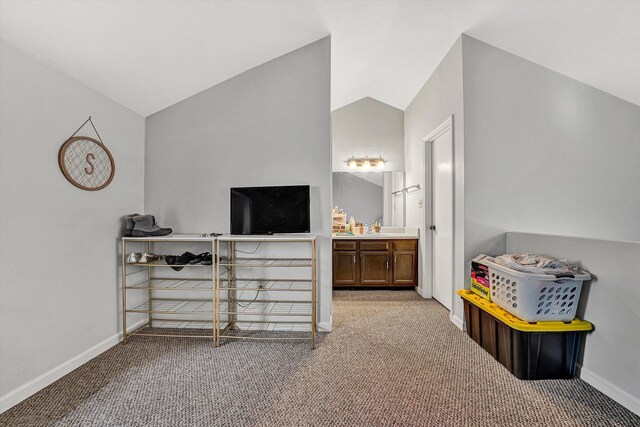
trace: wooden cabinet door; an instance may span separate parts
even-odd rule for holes
[[[414,251],[394,251],[393,256],[393,285],[406,286],[417,286],[417,253]]]
[[[363,286],[386,286],[390,285],[390,272],[389,251],[360,251],[360,284]]]
[[[358,284],[358,279],[357,274],[358,270],[357,265],[357,251],[333,251],[333,286],[354,286]]]

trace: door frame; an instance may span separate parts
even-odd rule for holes
[[[433,144],[437,139],[448,131],[451,132],[452,184],[452,212],[454,216],[452,220],[452,249],[451,253],[452,267],[451,276],[453,281],[455,277],[456,224],[455,217],[455,200],[456,196],[455,179],[456,164],[455,151],[454,114],[452,114],[444,121],[422,139],[425,144],[425,192],[428,188],[429,194],[425,199],[424,232],[426,243],[425,247],[428,248],[430,253],[425,255],[424,259],[423,276],[425,280],[425,285],[423,291],[425,297],[433,298],[434,282],[433,284],[434,246],[433,234],[428,228],[433,222],[433,211],[434,207],[433,198],[433,178],[432,157]],[[455,304],[455,283],[452,283],[450,319],[455,323],[453,313]]]

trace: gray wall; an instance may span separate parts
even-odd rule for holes
[[[347,217],[347,222],[353,216],[355,220],[367,224],[371,224],[375,221],[383,218],[383,197],[384,199],[383,187],[350,173],[345,172],[343,173],[333,173],[333,205],[345,210]]]
[[[592,273],[594,279],[583,287],[578,315],[594,324],[595,331],[587,335],[581,362],[580,377],[636,413],[640,415],[640,353],[638,325],[640,320],[640,243],[611,241],[582,238],[524,233],[506,233],[506,249],[510,252],[520,252],[543,253],[553,256],[567,258],[572,262],[581,265]]]
[[[110,338],[115,344],[120,325],[119,304],[117,239],[120,235],[120,218],[123,214],[143,211],[144,118],[77,82],[30,58],[2,43],[0,49],[0,285],[0,390],[3,408],[17,397],[46,384],[46,379],[21,390],[17,395],[10,392],[46,373],[53,379],[62,371],[54,369]],[[115,178],[107,188],[94,192],[83,191],[71,185],[58,169],[57,156],[61,145],[90,115],[93,119],[103,139],[116,161]],[[88,127],[81,133],[93,136]]]
[[[634,397],[636,404],[640,395],[637,361],[639,354],[625,343],[630,340],[638,341],[638,256],[637,244],[620,244],[565,237],[505,240],[505,231],[555,234],[610,240],[640,241],[640,167],[640,107],[469,37],[463,36],[465,135],[465,259],[469,260],[479,253],[497,254],[503,252],[524,250],[561,256],[580,261],[598,278],[591,288],[585,316],[596,324],[596,331],[588,340],[584,361],[588,380],[610,396],[615,394],[616,387]]]
[[[465,163],[465,243],[467,260],[482,251],[496,253],[505,249],[501,235],[506,231],[521,231],[558,234],[608,239],[640,241],[640,167],[640,107],[632,104],[472,38],[465,36],[463,46],[464,57]]]
[[[404,170],[404,115],[403,111],[374,99],[367,97],[332,112],[332,168],[333,172],[342,171],[350,171],[346,162],[351,157],[361,158],[365,156],[373,157],[382,156],[385,161],[386,170]]]
[[[457,288],[468,284],[468,262],[479,253],[497,254],[506,251],[505,230],[566,234],[607,239],[640,240],[640,200],[637,189],[640,185],[640,170],[634,165],[640,157],[640,107],[629,103],[472,38],[464,35],[455,44],[405,112],[405,149],[406,185],[421,183],[423,190],[410,192],[406,198],[407,226],[421,226],[421,261],[424,265],[431,237],[424,229],[425,210],[418,207],[418,201],[423,200],[426,208],[430,195],[424,191],[425,159],[423,137],[446,119],[450,114],[454,114],[455,202],[454,283]],[[424,284],[430,273],[421,268],[421,294],[430,297],[430,288]],[[455,298],[453,316],[462,319],[462,307]]]
[[[329,325],[331,309],[331,194],[330,73],[330,38],[325,38],[254,68],[148,117],[146,123],[145,192],[145,207],[147,212],[156,214],[163,223],[179,232],[229,232],[229,188],[236,186],[307,184],[311,186],[311,230],[320,236],[319,243],[320,272],[319,321]]]
[[[425,227],[425,209],[419,207],[419,201],[423,199],[425,208],[428,200],[431,196],[426,190],[425,179],[425,143],[422,139],[452,115],[454,115],[454,155],[455,161],[454,184],[454,283],[456,287],[464,287],[464,258],[463,254],[464,242],[464,148],[465,144],[462,74],[462,40],[458,39],[435,71],[405,111],[405,148],[406,186],[421,184],[421,190],[413,190],[406,195],[406,226],[420,227],[420,293],[426,297],[431,297],[431,289],[426,282],[432,273],[425,269],[425,260],[430,257],[431,235]],[[453,314],[457,317],[460,325],[463,317],[462,303],[455,300]]]

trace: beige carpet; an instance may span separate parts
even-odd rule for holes
[[[446,310],[434,301],[424,300],[413,292],[344,292],[334,293],[334,332],[321,336],[318,348],[312,352],[307,343],[273,342],[230,342],[215,350],[207,340],[136,337],[126,346],[118,345],[12,409],[0,416],[0,425],[13,426],[388,426],[640,426],[639,418],[580,380],[542,381],[520,381],[514,377],[450,322]]]

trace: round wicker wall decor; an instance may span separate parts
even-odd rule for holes
[[[67,180],[80,189],[90,191],[96,191],[104,188],[110,184],[113,179],[115,172],[115,164],[112,155],[103,143],[93,138],[82,136],[75,136],[67,140],[60,148],[58,159],[60,168]]]

